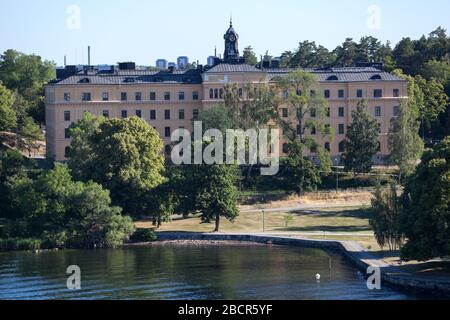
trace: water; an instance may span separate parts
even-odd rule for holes
[[[126,248],[117,250],[73,251],[48,252],[39,254],[25,253],[0,253],[0,299],[173,299],[346,299],[414,299],[414,297],[386,288],[380,291],[368,291],[363,275],[359,272],[340,255],[319,250],[276,246],[256,246],[187,247],[172,247]],[[66,286],[67,277],[66,270],[69,265],[78,265],[81,269],[81,281],[82,289],[78,291],[69,291]],[[321,275],[320,283],[315,280],[316,273]],[[330,272],[330,257],[332,267]]]

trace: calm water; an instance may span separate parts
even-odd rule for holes
[[[367,290],[363,276],[340,255],[319,250],[272,246],[226,246],[224,247],[171,247],[129,248],[117,250],[89,251],[66,251],[37,254],[23,253],[0,253],[0,299],[411,299],[415,298],[388,288],[377,292]],[[66,286],[66,268],[70,265],[80,265],[82,290],[78,291],[69,291]],[[315,279],[316,273],[323,275],[319,284]],[[329,268],[330,257],[332,262],[331,274]]]

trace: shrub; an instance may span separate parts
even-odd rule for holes
[[[156,240],[158,238],[157,237],[153,229],[137,229],[130,238],[131,241],[134,242],[151,242]]]
[[[41,241],[38,239],[25,239],[12,238],[8,239],[0,239],[0,251],[17,251],[36,250],[40,250],[42,247]]]

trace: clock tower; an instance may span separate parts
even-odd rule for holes
[[[224,62],[227,63],[236,63],[240,62],[238,43],[239,36],[238,35],[235,31],[232,24],[232,20],[230,20],[230,27],[227,31],[224,36],[225,43]]]

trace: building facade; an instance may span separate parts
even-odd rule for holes
[[[133,68],[132,64],[125,64],[118,68],[113,66],[108,70],[101,71],[87,68],[81,70],[71,67],[61,70],[59,78],[46,86],[46,130],[47,150],[58,160],[66,160],[65,155],[71,140],[68,131],[69,126],[82,118],[84,112],[111,118],[123,118],[134,116],[144,119],[158,131],[168,151],[171,144],[171,132],[180,128],[192,130],[192,120],[196,119],[201,112],[223,101],[224,86],[232,83],[244,88],[247,84],[272,83],[275,78],[288,74],[290,70],[267,65],[256,67],[245,64],[245,60],[239,55],[238,44],[239,37],[231,25],[225,35],[225,52],[223,61],[215,57],[214,67],[206,68],[200,66],[196,69],[182,70],[140,71]],[[336,133],[334,139],[327,140],[314,132],[307,132],[330,151],[334,163],[338,165],[343,150],[346,131],[352,120],[351,115],[360,100],[368,101],[369,109],[380,125],[380,153],[374,158],[375,163],[382,161],[383,157],[389,153],[387,140],[391,119],[396,116],[401,99],[407,99],[407,82],[393,75],[371,66],[361,67],[321,69],[311,69],[305,70],[316,75],[321,89],[330,106],[329,123]],[[283,153],[284,139],[280,144],[280,153]]]

